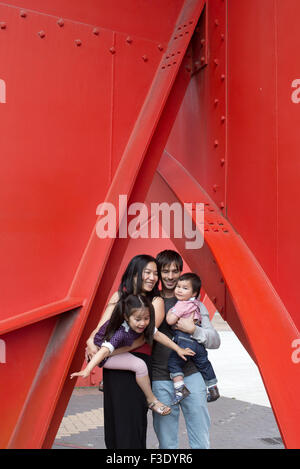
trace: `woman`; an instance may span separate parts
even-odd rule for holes
[[[136,383],[134,373],[126,371],[103,369],[104,389],[104,420],[105,444],[108,449],[146,449],[147,416],[147,404],[144,394]],[[118,291],[113,294],[103,315],[97,327],[92,333],[87,342],[87,356],[90,357],[97,352],[97,348],[94,344],[94,337],[101,325],[109,319],[117,302],[131,294],[138,295],[144,295],[151,299],[155,312],[155,324],[158,328],[164,317],[164,301],[159,297],[158,284],[158,272],[156,260],[152,256],[144,255],[137,255],[129,263],[123,275]],[[139,339],[130,347],[124,347],[117,350],[113,354],[134,350],[133,354],[145,361],[151,377],[150,350],[149,345],[145,344],[143,339]]]

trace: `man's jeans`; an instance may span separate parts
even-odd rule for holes
[[[182,410],[186,424],[190,447],[193,449],[209,449],[209,437],[210,419],[207,407],[207,396],[205,384],[201,374],[198,372],[184,378],[185,383],[191,394],[189,395],[178,404],[171,407],[172,411],[169,415],[163,416],[153,412],[153,424],[155,432],[159,441],[159,449],[178,449],[178,430],[180,406]],[[163,381],[152,381],[152,388],[154,395],[164,404],[169,406],[174,396],[174,386],[171,380]]]

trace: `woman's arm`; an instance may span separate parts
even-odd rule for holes
[[[86,360],[91,359],[94,354],[97,353],[98,348],[94,343],[94,338],[100,327],[108,320],[109,320],[115,307],[115,306],[119,299],[119,293],[115,292],[110,299],[104,312],[97,326],[92,332],[86,343],[87,344],[85,356]]]
[[[155,324],[156,328],[159,328],[165,316],[165,311],[164,302],[162,298],[161,297],[157,297],[153,299],[152,303],[154,308],[155,316]]]
[[[114,351],[111,355],[113,356],[122,353],[126,353],[131,351],[141,346],[145,343],[144,335],[142,334],[139,338],[134,341],[131,346],[125,346],[114,350]]]

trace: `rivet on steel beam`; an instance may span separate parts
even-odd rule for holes
[[[205,44],[206,41],[203,37],[200,42],[202,46]]]
[[[204,63],[205,62],[205,58],[203,55],[200,60],[201,60],[201,63]]]
[[[219,60],[216,58],[217,59],[213,59],[215,60],[213,61],[216,66],[220,65],[219,64]]]
[[[77,39],[74,41],[76,46],[79,47],[82,45],[82,41],[79,39]]]
[[[216,184],[214,184],[213,187],[213,191],[216,192],[217,192],[219,186]]]
[[[4,22],[0,22],[0,28],[2,29],[6,29],[6,23]]]
[[[220,204],[220,208],[223,209],[224,209],[225,205],[224,202],[221,202]]]
[[[115,48],[112,46],[109,50],[111,54],[115,54],[116,52]]]
[[[220,162],[221,166],[224,166],[225,162],[225,159],[223,158],[219,160],[221,161]]]
[[[217,105],[218,105],[219,101],[220,100],[216,98],[214,101],[214,104]]]
[[[21,10],[20,13],[20,17],[25,18],[27,17],[27,12],[25,10]]]
[[[225,39],[225,35],[223,32],[221,35],[221,40],[224,41]]]
[[[57,22],[58,26],[63,27],[64,25],[64,20],[61,18],[59,18]]]
[[[46,33],[42,30],[38,32],[38,34],[40,38],[44,38],[46,34],[44,34]]]
[[[224,123],[226,119],[226,118],[223,114],[221,117],[221,123]]]
[[[147,62],[148,61],[148,57],[145,55],[143,55],[142,58],[144,62]]]
[[[126,39],[126,41],[129,45],[130,44],[132,43],[132,39],[129,35]]]
[[[219,141],[218,140],[214,140],[214,146],[217,147],[218,147],[219,143]]]
[[[216,18],[214,22],[215,26],[219,26],[219,20],[217,19]]]
[[[157,46],[160,51],[163,51],[164,48],[163,47],[160,43],[158,46]]]
[[[221,81],[224,81],[225,79],[225,74],[222,74],[221,77]]]
[[[100,31],[98,27],[95,27],[92,31],[93,34],[95,35],[99,35]]]

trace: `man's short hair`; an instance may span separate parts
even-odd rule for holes
[[[156,258],[158,265],[160,271],[164,266],[169,265],[174,262],[178,268],[180,272],[183,270],[183,262],[182,258],[178,252],[171,250],[164,250],[157,255]]]

